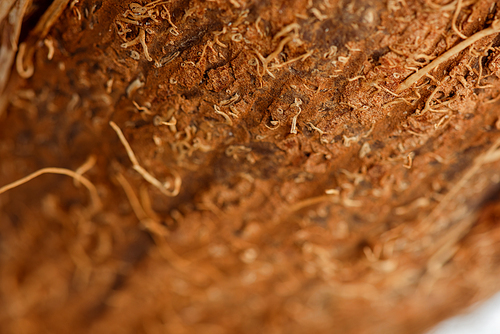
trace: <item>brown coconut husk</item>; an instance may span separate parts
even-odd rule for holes
[[[500,161],[498,1],[363,1],[359,0],[231,1],[57,1],[53,2],[12,0],[1,2],[0,127],[0,328],[2,333],[324,333],[422,333],[441,320],[498,291],[500,251],[499,204]]]

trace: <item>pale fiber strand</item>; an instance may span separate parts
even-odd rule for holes
[[[97,209],[101,207],[101,204],[96,187],[86,178],[79,174],[71,170],[63,168],[51,167],[43,168],[27,176],[0,188],[0,194],[17,187],[22,185],[39,176],[45,174],[56,174],[65,175],[69,176],[73,178],[84,185],[89,191],[92,203],[93,208]]]
[[[440,65],[448,60],[463,50],[484,37],[500,32],[500,20],[495,20],[489,28],[484,29],[471,36],[465,40],[456,45],[435,59],[429,64],[415,73],[409,77],[402,83],[400,85],[397,90],[397,94],[407,89],[422,78]]]

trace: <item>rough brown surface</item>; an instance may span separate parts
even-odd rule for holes
[[[0,195],[0,332],[5,333],[421,333],[440,320],[500,289],[499,198],[500,136],[499,105],[500,37],[494,32],[456,54],[400,94],[401,82],[465,39],[496,24],[498,1],[331,0],[259,1],[157,1],[148,5],[131,1],[58,1],[61,15],[44,1],[6,1],[1,4],[27,5],[19,42],[24,43],[8,81],[0,66],[0,82],[7,86],[0,100],[0,180],[2,186],[48,166],[77,170],[90,156],[96,163],[83,175],[97,187],[98,200],[93,204],[86,187],[67,176],[43,175]],[[166,186],[158,189],[138,173],[110,121],[120,127],[143,169]],[[0,26],[3,31],[0,58],[11,59],[16,45],[15,22],[4,19]]]

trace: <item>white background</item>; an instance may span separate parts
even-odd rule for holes
[[[445,321],[437,326],[427,334],[500,334],[500,293],[481,304],[473,306],[467,313]]]

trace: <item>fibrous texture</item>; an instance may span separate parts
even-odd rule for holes
[[[35,172],[27,183],[15,183],[0,195],[0,332],[5,333],[328,333],[422,333],[438,321],[497,291],[500,259],[499,192],[500,143],[499,98],[500,44],[497,1],[343,0],[200,1],[196,0],[119,1],[75,0],[47,4],[42,1],[8,1],[0,5],[2,58],[9,59],[10,66],[0,65],[0,188]],[[73,178],[40,174],[58,171]],[[81,166],[90,155],[96,159]]]

